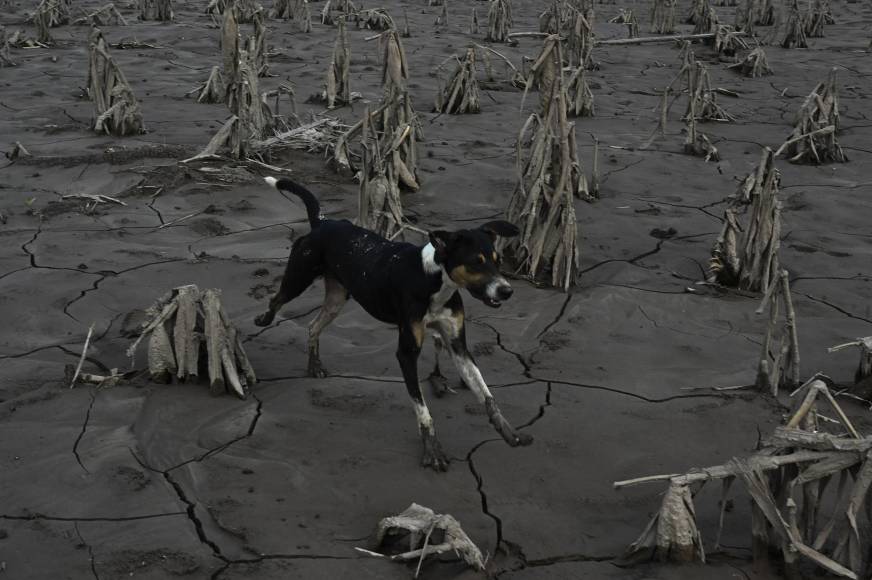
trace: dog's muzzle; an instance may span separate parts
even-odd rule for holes
[[[496,308],[500,306],[502,302],[508,300],[513,294],[513,290],[510,284],[504,278],[500,277],[490,282],[487,286],[482,301],[487,305],[491,307]]]

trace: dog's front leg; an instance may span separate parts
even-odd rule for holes
[[[456,310],[439,322],[438,328],[449,348],[455,365],[465,384],[469,387],[484,406],[490,422],[507,443],[512,446],[525,446],[532,443],[533,437],[527,433],[517,431],[509,424],[500,411],[472,356],[468,350],[466,340],[463,310]]]
[[[422,465],[438,471],[445,471],[448,467],[449,461],[436,437],[432,419],[423,397],[418,380],[417,362],[420,353],[424,335],[424,324],[420,321],[415,321],[400,326],[399,342],[397,356],[406,386],[413,403],[423,446]]]

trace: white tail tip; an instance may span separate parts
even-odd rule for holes
[[[268,184],[273,187],[277,187],[276,186],[278,180],[274,177],[270,176],[264,177],[264,181]]]

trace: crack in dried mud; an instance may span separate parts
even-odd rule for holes
[[[97,394],[96,390],[92,389],[90,393],[90,400],[81,429],[74,443],[72,450],[73,453],[77,462],[84,471],[89,474],[91,473],[85,466],[79,453],[78,448],[87,430],[92,410],[95,403]]]
[[[68,522],[123,522],[143,520],[185,515],[183,510],[178,512],[172,512],[134,516],[112,517],[76,517],[54,516],[36,513],[18,516],[6,514],[0,514],[0,520],[23,521],[31,521],[38,520]]]
[[[848,317],[866,322],[872,325],[872,319],[866,318],[862,316],[856,315],[844,309],[839,306],[824,299],[813,296],[799,291],[798,294],[816,302],[826,305]]]
[[[83,545],[87,548],[89,555],[89,561],[90,569],[95,580],[100,580],[100,578],[96,568],[95,559],[93,548],[85,539],[81,533],[78,526],[78,522],[74,522],[74,529],[82,545]]]

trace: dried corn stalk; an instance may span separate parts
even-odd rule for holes
[[[355,14],[355,18],[358,28],[362,27],[368,29],[382,31],[395,30],[395,25],[393,20],[385,8],[378,8],[376,9],[367,9],[361,10]]]
[[[710,11],[711,7],[708,0],[693,0],[691,6],[689,13],[685,19],[685,23],[695,25],[706,17],[706,16]]]
[[[734,121],[733,117],[718,104],[715,91],[712,89],[707,67],[696,59],[693,64],[693,70],[688,72],[688,104],[685,114],[685,120],[692,115],[697,121],[704,122],[712,121],[727,122]]]
[[[718,525],[716,547],[724,526],[724,514],[733,480],[740,482],[753,501],[750,526],[755,564],[764,564],[774,554],[781,554],[787,578],[799,578],[798,561],[800,557],[839,577],[856,579],[867,576],[869,563],[858,521],[864,501],[869,502],[872,483],[872,437],[861,437],[837,403],[825,384],[826,377],[816,376],[796,392],[802,402],[785,426],[776,428],[774,434],[762,440],[762,449],[746,459],[735,458],[726,464],[694,469],[684,474],[655,475],[613,483],[616,488],[658,481],[669,481],[669,488],[660,511],[649,523],[640,538],[630,546],[623,560],[627,563],[649,560],[652,555],[675,561],[703,560],[702,540],[696,525],[692,494],[685,491],[710,481],[722,480],[721,511]],[[835,423],[844,430],[838,434],[812,431],[799,426],[813,425],[819,399],[827,400],[838,419]],[[837,488],[826,484],[837,477],[840,483]],[[832,512],[828,518],[821,517],[823,509]]]
[[[264,77],[271,76],[269,72],[268,55],[268,51],[266,41],[266,27],[264,21],[263,10],[258,10],[253,16],[253,42],[254,46],[253,51],[253,56],[255,68],[259,77]]]
[[[75,20],[74,24],[79,25],[103,26],[112,25],[116,25],[127,26],[127,23],[123,16],[112,3],[108,3],[95,11]]]
[[[594,98],[593,94],[586,79],[586,74],[585,67],[579,66],[570,76],[567,83],[568,103],[568,115],[580,117],[591,117],[595,116]]]
[[[119,136],[145,133],[141,111],[130,86],[120,69],[109,54],[102,34],[98,28],[94,28],[89,38],[88,96],[95,104],[96,117],[94,128],[96,132]]]
[[[855,383],[859,383],[867,379],[872,376],[872,337],[863,337],[851,342],[838,345],[828,348],[828,352],[832,353],[847,348],[857,346],[860,352],[860,360],[854,378]]]
[[[38,26],[37,17],[41,18],[46,26],[50,28],[57,27],[69,23],[70,15],[71,0],[42,0],[37,7],[33,16],[33,20]]]
[[[736,70],[745,76],[754,78],[774,74],[770,66],[769,66],[767,57],[762,47],[758,46],[745,56],[744,60],[728,66],[727,68]]]
[[[693,34],[715,33],[718,29],[719,21],[716,11],[706,0],[705,3],[705,10],[695,18],[695,25],[693,30]]]
[[[758,26],[772,26],[775,22],[775,11],[772,0],[753,0],[755,6],[754,15],[754,24]]]
[[[174,376],[181,381],[198,380],[201,356],[206,357],[211,393],[215,395],[232,392],[244,399],[247,395],[248,387],[256,382],[256,376],[242,345],[239,335],[220,303],[220,291],[212,289],[201,292],[195,284],[176,288],[160,299],[146,311],[146,319],[142,326],[140,335],[126,353],[133,359],[138,344],[149,334],[148,361],[152,381],[169,384]]]
[[[512,17],[512,13],[511,0],[490,0],[488,12],[488,29],[484,40],[492,42],[505,42],[513,24]]]
[[[473,7],[471,14],[471,18],[469,30],[469,35],[475,35],[479,34],[479,21],[477,12],[477,8]]]
[[[540,14],[540,31],[547,34],[560,34],[565,40],[564,63],[572,69],[580,65],[593,70],[599,66],[591,58],[594,45],[593,23],[594,13],[592,7],[585,7],[580,4],[576,6],[567,2],[560,3],[555,0],[552,7]]]
[[[50,11],[41,4],[38,8],[33,17],[34,24],[36,29],[38,43],[44,46],[48,46],[55,43],[50,31],[50,23],[51,15]]]
[[[436,513],[430,509],[412,502],[409,508],[398,515],[384,518],[379,522],[371,546],[373,550],[358,548],[356,550],[371,556],[388,558],[394,561],[405,562],[418,561],[419,571],[421,563],[426,556],[450,553],[457,555],[470,566],[479,572],[485,570],[485,561],[480,550],[475,546],[454,517]],[[388,537],[397,536],[402,532],[408,533],[409,551],[390,556],[372,550],[378,551]]]
[[[434,26],[439,27],[448,26],[448,21],[447,2],[442,0],[441,9],[440,13],[435,21]]]
[[[790,162],[816,164],[832,162],[847,162],[848,160],[837,140],[836,136],[839,129],[839,113],[838,90],[836,83],[837,68],[832,68],[826,81],[819,83],[813,91],[805,100],[798,113],[794,129],[790,137],[776,152],[776,156],[786,153]]]
[[[239,54],[239,29],[234,9],[224,10],[221,29],[222,74],[226,82],[232,82],[236,75],[236,71]]]
[[[749,49],[748,45],[743,39],[741,34],[737,32],[734,28],[728,25],[717,25],[714,40],[714,48],[716,53],[731,57],[735,56],[739,49]]]
[[[824,24],[834,24],[834,19],[831,12],[828,0],[813,0],[810,4],[809,10],[805,17],[805,30],[807,38],[819,38],[824,36]]]
[[[584,173],[578,157],[574,125],[567,120],[567,96],[562,75],[562,57],[559,36],[551,35],[545,39],[542,52],[531,70],[531,76],[539,76],[540,91],[547,93],[540,103],[540,114],[532,114],[521,129],[517,144],[517,160],[518,182],[506,212],[507,220],[519,226],[520,234],[517,238],[504,238],[497,242],[517,271],[535,280],[544,281],[565,291],[577,281],[579,257],[577,242],[577,224],[574,207],[574,197],[590,198]]]
[[[349,0],[327,0],[321,12],[321,23],[329,25],[335,24],[340,19],[345,19],[357,12],[355,5]]]
[[[210,74],[205,83],[199,87],[192,90],[189,94],[198,93],[197,102],[210,104],[213,103],[221,103],[225,102],[226,88],[219,66],[212,66]]]
[[[800,385],[800,361],[796,320],[790,290],[788,272],[782,269],[778,279],[771,284],[756,314],[761,314],[768,308],[769,316],[758,365],[756,385],[759,390],[777,396],[779,389],[792,389]],[[780,309],[784,308],[784,320],[779,322]]]
[[[462,60],[455,56],[453,57],[456,66],[448,81],[444,86],[440,76],[440,88],[437,93],[436,102],[434,108],[434,112],[453,114],[480,113],[479,89],[476,74],[476,56],[474,47],[469,47],[466,52],[465,58]]]
[[[797,0],[793,0],[788,19],[785,35],[780,44],[783,48],[807,48],[808,44],[805,29],[805,19],[798,6]]]
[[[651,12],[651,32],[659,34],[672,34],[675,30],[675,10],[676,0],[654,0]]]
[[[730,205],[725,211],[723,228],[713,248],[709,271],[709,281],[746,290],[767,293],[776,282],[779,271],[778,253],[780,246],[781,223],[780,218],[781,205],[777,198],[780,175],[774,165],[774,156],[770,148],[764,148],[758,168],[746,177]],[[747,224],[743,227],[739,225],[739,215],[742,207],[750,203],[750,211]]]
[[[140,18],[142,20],[169,21],[173,20],[172,0],[139,0]]]
[[[256,12],[263,10],[261,6],[256,0],[210,0],[205,11],[208,14],[212,15],[213,20],[220,15],[226,15],[228,6],[233,8],[234,16],[239,23],[252,23]]]
[[[625,24],[628,30],[628,38],[634,38],[638,37],[638,23],[632,9],[626,10],[621,8],[618,15],[609,20],[610,23]]]
[[[316,96],[316,100],[326,102],[328,109],[351,104],[351,94],[349,82],[349,76],[350,54],[345,21],[340,19],[330,63],[328,67],[325,91]]]
[[[10,44],[5,27],[0,25],[0,68],[10,66],[16,66],[16,64],[11,57]]]
[[[393,140],[384,148],[370,122],[371,115],[368,108],[364,116],[362,130],[363,135],[362,164],[359,194],[358,225],[374,231],[387,238],[392,238],[402,233],[404,221],[398,181],[393,164],[385,161],[393,156]],[[399,138],[403,138],[404,128],[398,127]]]

